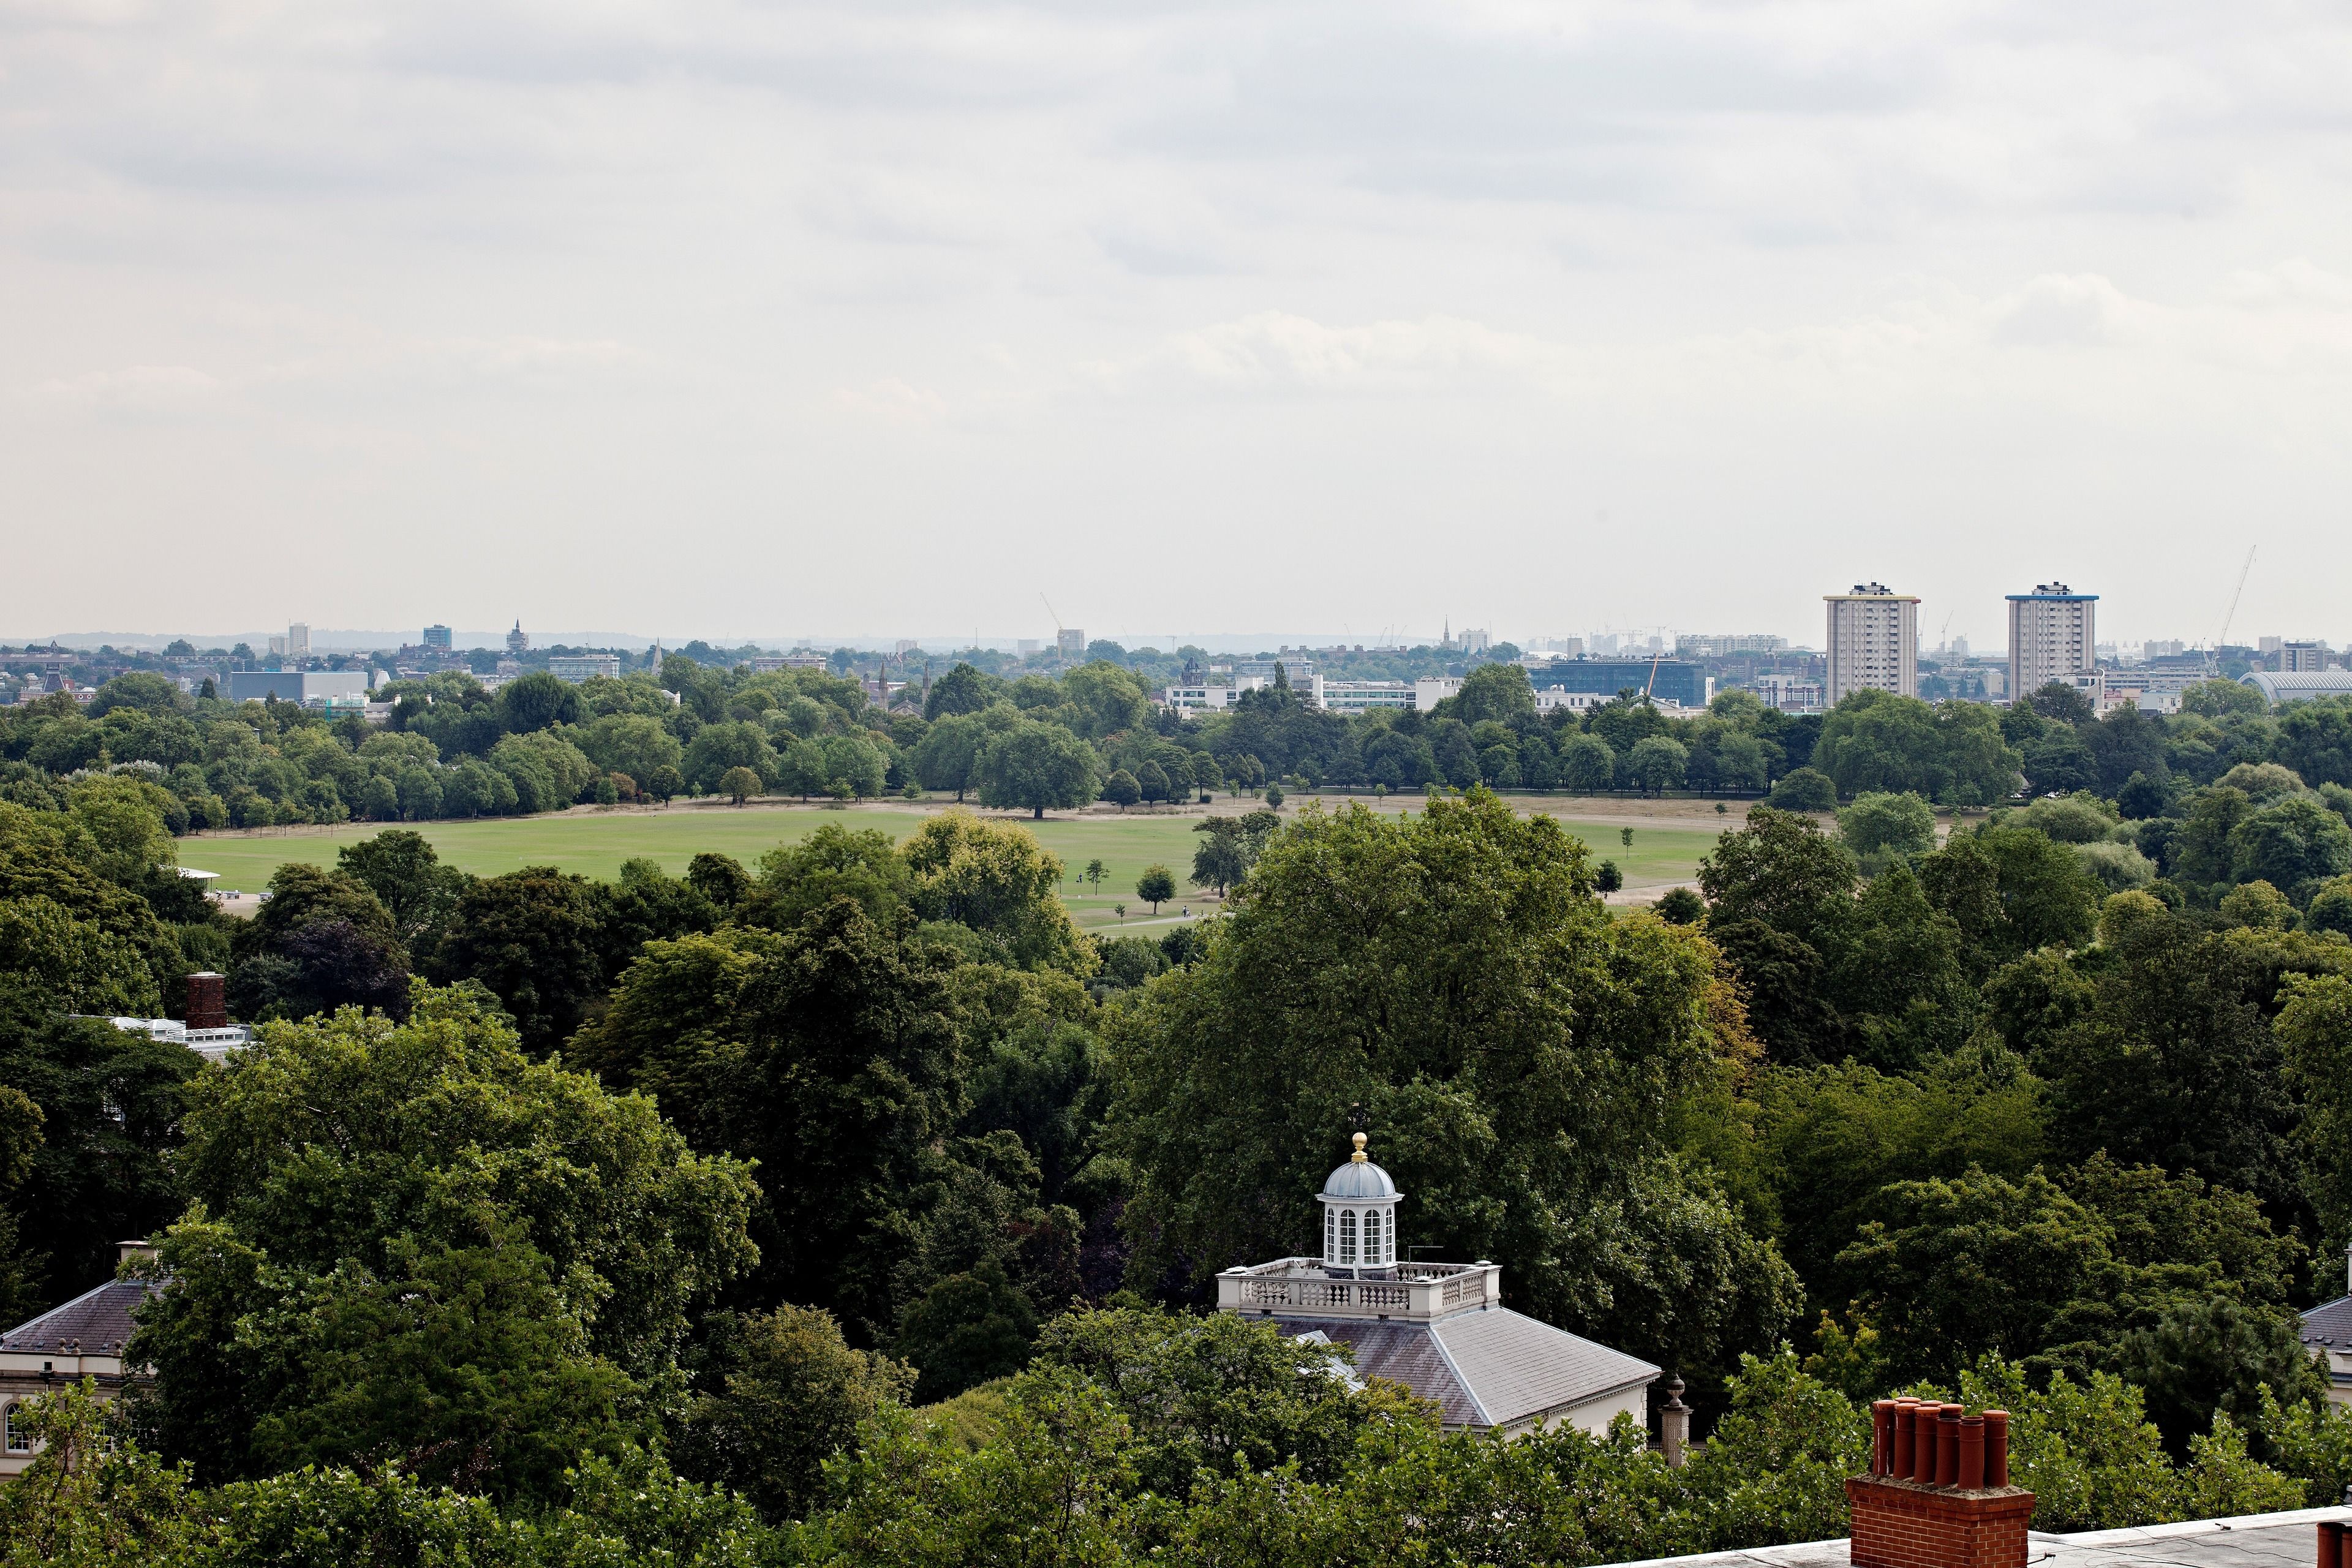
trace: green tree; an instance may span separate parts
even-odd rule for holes
[[[1100,774],[1095,751],[1064,726],[1053,723],[1023,722],[994,736],[982,750],[977,766],[982,802],[992,807],[1030,809],[1039,820],[1048,808],[1066,809],[1085,805],[1098,796]]]
[[[829,1312],[785,1304],[768,1313],[717,1314],[707,1325],[693,1398],[678,1444],[679,1464],[688,1473],[740,1490],[772,1522],[804,1518],[824,1496],[823,1466],[835,1455],[853,1448],[862,1425],[905,1403],[914,1384],[913,1370],[903,1363],[850,1347]]]
[[[1698,880],[1710,906],[1712,926],[1752,919],[1820,950],[1832,943],[1851,916],[1856,871],[1852,858],[1842,846],[1824,836],[1811,818],[1761,806],[1752,809],[1743,828],[1724,833],[1698,869]]]
[[[661,768],[677,769],[685,755],[679,740],[656,717],[643,713],[614,713],[597,718],[585,727],[566,731],[570,738],[597,767],[607,772],[617,772],[646,784]]]
[[[433,846],[421,833],[392,827],[338,850],[337,868],[369,889],[390,917],[391,934],[404,943],[447,921],[467,881],[465,876],[442,864]]]
[[[2281,1078],[2280,1046],[2256,1002],[2268,989],[2263,952],[2249,942],[2205,931],[2175,917],[2137,921],[2105,961],[2086,1011],[2036,1048],[2033,1065],[2052,1082],[2054,1124],[2063,1148],[2082,1157],[2103,1148],[2119,1159],[2194,1171],[2206,1179],[2276,1199],[2294,1190],[2284,1138],[2292,1119]]]
[[[1122,812],[1142,797],[1139,780],[1125,769],[1116,769],[1102,783],[1101,798],[1111,802],[1119,807]]]
[[[1486,663],[1477,666],[1465,679],[1454,695],[1449,699],[1451,716],[1473,726],[1484,721],[1507,721],[1517,718],[1533,718],[1536,712],[1535,698],[1525,668],[1517,663]]]
[[[1097,858],[1089,859],[1083,874],[1083,879],[1090,884],[1098,886],[1107,874],[1107,868],[1103,860]]]
[[[796,926],[807,916],[838,898],[853,899],[883,930],[892,928],[913,900],[913,876],[902,853],[888,834],[874,829],[852,831],[836,823],[826,823],[797,845],[781,845],[761,858],[759,878],[740,901],[741,921],[783,931]]]
[[[1706,904],[1700,895],[1694,889],[1687,887],[1674,887],[1662,895],[1654,908],[1660,918],[1673,924],[1696,925],[1705,919]]]
[[[2288,976],[2274,1029],[2283,1047],[2285,1075],[2303,1105],[2294,1133],[2301,1189],[2316,1213],[2326,1240],[2321,1251],[2332,1256],[2352,1244],[2352,979],[2339,973]]]
[[[1155,916],[1160,903],[1174,898],[1176,889],[1172,876],[1165,866],[1156,864],[1146,868],[1137,883],[1137,895],[1152,905]]]
[[[690,785],[707,794],[724,793],[719,783],[729,770],[740,765],[762,780],[782,780],[782,763],[764,731],[755,722],[737,721],[705,725],[687,746],[681,771]]]
[[[1916,857],[1935,849],[1934,815],[1927,801],[1916,794],[1864,793],[1838,814],[1841,842],[1859,859],[1865,861],[1892,856]]]
[[[1155,803],[1173,798],[1171,785],[1166,771],[1157,762],[1146,761],[1136,773],[1135,781],[1142,798],[1147,801]]]
[[[1613,860],[1603,859],[1596,869],[1593,885],[1596,892],[1606,895],[1619,891],[1623,888],[1623,877],[1622,871]]]
[[[204,1075],[194,1084],[180,1167],[194,1207],[163,1238],[158,1268],[174,1282],[149,1307],[128,1353],[156,1370],[136,1404],[141,1429],[164,1451],[218,1479],[383,1456],[418,1477],[504,1498],[550,1498],[583,1450],[614,1452],[645,1424],[673,1373],[690,1312],[753,1260],[743,1226],[755,1191],[742,1164],[691,1155],[646,1100],[609,1095],[593,1079],[530,1059],[507,1027],[464,990],[419,989],[406,1026],[342,1016],[265,1030],[238,1072]]]
[[[2191,684],[2183,690],[2181,704],[2182,713],[2217,719],[2233,716],[2259,716],[2267,711],[2268,704],[2257,689],[2233,680],[2210,679]]]
[[[1071,1312],[1048,1324],[1037,1345],[1037,1367],[1078,1373],[1104,1390],[1132,1434],[1128,1454],[1139,1485],[1164,1496],[1185,1496],[1200,1476],[1272,1470],[1295,1463],[1297,1479],[1308,1484],[1335,1482],[1348,1474],[1363,1435],[1406,1413],[1394,1394],[1344,1376],[1336,1346],[1302,1342],[1269,1322],[1222,1312],[1204,1317],[1127,1309]]]
[[[953,790],[960,805],[974,781],[974,771],[981,749],[990,733],[979,718],[959,713],[947,713],[932,722],[914,749],[913,763],[917,778],[926,790]]]
[[[1684,786],[1688,753],[1679,742],[1664,735],[1654,735],[1638,742],[1625,759],[1623,770],[1627,781],[1653,795]]]
[[[177,713],[184,703],[177,686],[162,675],[149,672],[131,672],[114,677],[100,685],[86,710],[93,721],[121,709],[154,713]]]
[[[545,730],[556,724],[578,724],[583,716],[577,688],[542,671],[534,671],[508,681],[498,692],[496,707],[500,724],[510,734],[526,734]]]
[[[2352,828],[2334,812],[2307,797],[2288,798],[2253,812],[2230,830],[2228,840],[2231,857],[2231,879],[2241,883],[2264,879],[2281,889],[2301,889],[2352,871]]]
[[[716,782],[717,792],[730,797],[738,807],[743,806],[751,796],[760,792],[761,785],[760,775],[749,767],[738,765],[727,769]]]
[[[1927,703],[1878,689],[1863,689],[1843,698],[1826,716],[1811,763],[1832,780],[1841,795],[1851,797],[1865,792],[1916,793],[1934,798],[1944,780],[1938,764],[1941,747],[1936,731],[1934,711]]]
[[[1827,775],[1810,766],[1793,770],[1780,780],[1768,795],[1766,804],[1777,809],[1791,812],[1823,813],[1835,811],[1837,804],[1837,787]]]
[[[1203,820],[1194,830],[1206,836],[1195,848],[1192,878],[1194,886],[1213,887],[1222,898],[1246,875],[1251,861],[1244,835],[1234,819],[1212,817]]]
[[[550,867],[532,867],[469,884],[426,966],[429,976],[444,985],[474,979],[487,986],[514,1019],[525,1047],[541,1056],[555,1049],[573,1032],[605,989],[604,947],[608,904],[600,886]]]
[[[1873,1205],[1877,1213],[1835,1261],[1839,1289],[1863,1304],[1898,1380],[1949,1375],[1984,1352],[2021,1358],[2083,1335],[2086,1326],[2075,1316],[2097,1270],[2108,1259],[2106,1226],[2036,1170],[2013,1181],[1973,1168],[1956,1178],[1895,1183],[1883,1190]]]
[[[1150,713],[1150,693],[1137,673],[1105,660],[1094,660],[1070,671],[1061,681],[1061,696],[1073,730],[1088,739],[1097,739],[1145,727]]]
[[[924,1404],[935,1404],[980,1384],[1013,1374],[1027,1364],[1038,1321],[1034,1306],[1013,1280],[1001,1261],[991,1257],[973,1268],[940,1276],[905,1313],[895,1343],[922,1372],[914,1395]]]
[[[765,1183],[751,1228],[761,1255],[759,1286],[771,1300],[786,1289],[839,1316],[863,1345],[886,1342],[898,1321],[904,1267],[921,1240],[914,1215],[940,1200],[942,1149],[963,1109],[960,1030],[946,976],[955,959],[937,944],[902,942],[845,898],[824,907],[784,934],[737,928],[649,945],[615,987],[608,1010],[576,1043],[577,1059],[611,1081],[653,1096],[696,1149],[730,1151],[775,1173]]]
[[[1598,735],[1579,733],[1564,737],[1558,751],[1559,775],[1562,786],[1574,791],[1595,792],[1609,789],[1615,778],[1616,757],[1608,742]]]
[[[1091,952],[1058,896],[1064,864],[1019,826],[983,821],[967,811],[950,810],[928,820],[907,842],[904,854],[914,879],[914,902],[926,920],[952,921],[992,940],[1013,965],[1027,969],[1060,969],[1080,976],[1092,971]]]
[[[961,661],[929,689],[925,700],[924,718],[934,722],[947,717],[977,714],[1001,698],[1004,683]]]

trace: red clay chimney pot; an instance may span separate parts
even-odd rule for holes
[[[2000,1409],[1989,1409],[1984,1412],[1986,1440],[1986,1487],[1992,1489],[2003,1489],[2011,1486],[2009,1458],[2009,1413]]]
[[[1963,1490],[1981,1490],[1985,1484],[1985,1424],[1982,1416],[1963,1416],[1958,1423],[1958,1440],[1957,1486]]]
[[[1946,1404],[1940,1406],[1937,1422],[1937,1443],[1934,1484],[1943,1488],[1956,1487],[1958,1480],[1958,1430],[1962,1405]]]

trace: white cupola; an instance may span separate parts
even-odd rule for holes
[[[1366,1134],[1358,1131],[1353,1138],[1355,1149],[1349,1161],[1332,1171],[1318,1197],[1325,1209],[1323,1263],[1326,1268],[1352,1274],[1392,1268],[1397,1258],[1396,1208],[1402,1195],[1389,1173],[1365,1155]]]

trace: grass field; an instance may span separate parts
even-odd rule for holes
[[[699,807],[654,811],[599,811],[584,808],[535,816],[415,825],[448,864],[475,874],[492,875],[542,864],[600,879],[612,879],[629,858],[650,858],[673,874],[682,873],[695,853],[716,850],[751,865],[772,847],[803,839],[826,822],[906,837],[929,813],[911,805],[833,809],[795,807]],[[1069,869],[1064,895],[1081,926],[1164,926],[1202,910],[1202,900],[1188,893],[1154,921],[1132,891],[1138,877],[1151,863],[1166,864],[1185,889],[1199,816],[1136,814],[1023,822]],[[299,827],[205,835],[180,842],[183,866],[221,873],[215,889],[259,891],[278,865],[291,861],[331,866],[339,848],[381,832],[383,824],[355,824],[331,828]],[[1632,848],[1622,845],[1618,823],[1563,816],[1562,824],[1591,845],[1595,858],[1613,858],[1625,873],[1629,893],[1685,881],[1714,842],[1718,826],[1635,826]],[[1079,879],[1093,858],[1104,860],[1108,873],[1097,889]],[[1123,922],[1114,910],[1122,901],[1129,910]]]

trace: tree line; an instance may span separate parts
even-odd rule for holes
[[[0,805],[0,1277],[14,1320],[107,1276],[116,1237],[157,1236],[159,1295],[131,1351],[155,1377],[109,1415],[57,1401],[38,1482],[8,1494],[10,1552],[62,1555],[76,1539],[166,1562],[352,1560],[858,1562],[1326,1561],[1342,1539],[1442,1562],[1592,1561],[1832,1535],[1869,1396],[1926,1385],[2011,1408],[2049,1528],[2191,1517],[2341,1494],[2352,1446],[2294,1341],[2291,1308],[2321,1289],[2352,1226],[2345,1058],[2352,1052],[2352,942],[2326,923],[2330,894],[2164,875],[2116,889],[2091,853],[2158,822],[2252,870],[2279,834],[2245,826],[2308,790],[2257,795],[2223,773],[2138,819],[2085,790],[1946,835],[1920,798],[1872,791],[1838,822],[1759,807],[1708,856],[1699,895],[1612,917],[1585,845],[1479,786],[1404,815],[1315,808],[1201,837],[1234,854],[1231,917],[1155,942],[1079,933],[1056,896],[1063,868],[1018,826],[950,811],[901,844],[835,823],[751,865],[706,855],[677,878],[639,862],[609,885],[539,869],[475,879],[397,827],[278,877],[262,917],[232,923],[184,893],[157,783],[94,773]],[[1222,1268],[1313,1249],[1312,1194],[1360,1121],[1406,1193],[1402,1228],[1442,1257],[1500,1261],[1513,1306],[1682,1373],[1712,1433],[1698,1465],[1666,1472],[1633,1427],[1503,1445],[1444,1434],[1399,1390],[1328,1374],[1332,1353],[1203,1310]],[[152,1009],[204,955],[262,1026],[257,1045],[228,1066],[73,1015]]]

